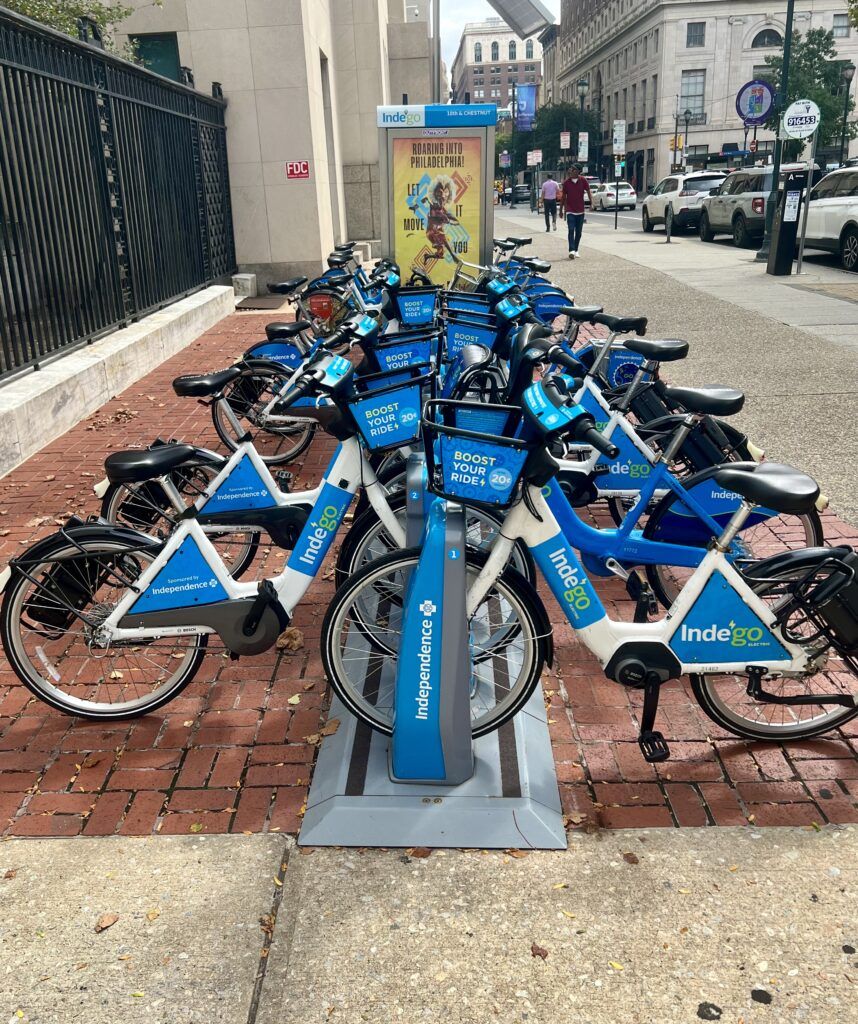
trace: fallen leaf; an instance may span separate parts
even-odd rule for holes
[[[432,851],[430,848],[420,847],[409,848],[406,852],[408,856],[414,859],[423,859],[427,858],[431,855]]]
[[[95,926],[95,932],[100,933],[114,925],[119,919],[119,915],[114,913],[103,913],[98,919]]]
[[[533,942],[531,946],[531,953],[534,958],[538,957],[545,961],[549,955],[549,951]]]
[[[276,649],[293,652],[301,649],[304,645],[303,633],[295,627],[290,626],[281,633],[276,642]]]
[[[141,991],[134,991],[136,992],[131,992],[130,995],[134,998],[144,998],[145,994]]]
[[[259,917],[259,923],[262,931],[269,936],[273,936],[274,927],[276,922],[276,915],[271,914],[267,914]]]
[[[306,692],[313,690],[315,686],[315,682],[308,682],[303,685],[302,689]]]
[[[146,916],[147,920],[151,922],[157,919],[160,915],[160,910],[154,908],[147,912]]]
[[[631,865],[636,865],[640,863],[639,859],[635,853],[631,852],[627,852],[623,854],[623,860],[627,863]]]
[[[555,890],[565,889],[568,888],[568,883],[557,883],[551,887]]]
[[[737,872],[738,870],[738,865],[733,864],[735,865],[730,865],[728,869],[731,872]]]
[[[80,970],[84,969],[88,967],[88,963],[86,962],[82,962],[74,965],[76,970]]]
[[[278,887],[282,887],[283,884],[281,880],[276,877],[273,877],[274,884]]]
[[[189,831],[193,833],[198,833],[202,831],[204,827],[202,823],[198,822],[194,822],[189,826]]]
[[[301,696],[297,694],[288,698],[287,703],[290,705],[298,705],[301,701]]]
[[[578,825],[586,821],[586,815],[579,813],[569,814],[564,816],[564,824],[567,828],[571,825]]]
[[[131,954],[125,954],[118,956],[117,960],[122,961],[126,961],[131,959]]]
[[[4,879],[9,880],[13,879],[16,877],[18,869],[8,869],[4,874]]]
[[[681,894],[691,894],[691,890],[687,889],[682,889],[682,888],[677,891]]]
[[[517,849],[507,849],[505,852],[507,855],[515,859],[525,859],[528,855],[528,851],[521,850]]]
[[[332,736],[337,732],[340,726],[340,719],[331,719],[320,731],[321,736]]]
[[[111,679],[120,679],[124,678],[123,673],[118,670],[112,670],[109,677]]]
[[[57,479],[55,474],[50,474],[46,476],[44,478],[45,483],[46,482],[51,482]]]
[[[622,965],[617,962],[613,961],[609,961],[609,966],[618,971],[623,971],[624,969],[623,965]]]
[[[562,910],[562,912],[567,918],[574,919],[577,917],[574,913],[564,910]]]

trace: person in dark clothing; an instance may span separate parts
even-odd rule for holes
[[[585,215],[585,195],[589,196],[592,206],[592,196],[589,183],[580,173],[580,169],[576,164],[569,171],[563,183],[561,195],[562,210],[566,217],[568,232],[569,259],[574,259],[578,257]]]

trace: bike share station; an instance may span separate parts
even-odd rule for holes
[[[299,839],[301,845],[338,846],[566,849],[566,840],[543,694],[539,686],[521,711],[503,726],[476,739],[472,737],[471,704],[476,684],[466,611],[465,518],[463,506],[428,493],[425,455],[409,456],[407,482],[407,544],[423,548],[405,591],[395,680],[378,676],[395,673],[388,659],[373,659],[369,642],[362,636],[349,636],[349,648],[365,648],[364,696],[394,687],[395,711],[392,736],[387,736],[358,721],[334,698],[328,720],[340,720],[338,731],[322,740]],[[454,270],[439,255],[446,246],[467,262],[491,261],[493,226],[492,188],[495,106],[442,106],[378,108],[381,166],[385,252],[406,269],[420,259],[435,283],[447,283]],[[445,217],[439,206],[450,211],[449,236],[438,233]],[[496,667],[493,687],[504,687]]]

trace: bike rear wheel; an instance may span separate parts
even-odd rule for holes
[[[321,652],[326,673],[339,700],[358,718],[377,731],[390,735],[393,728],[395,678],[402,623],[402,603],[408,578],[418,565],[420,550],[410,549],[385,556],[371,563],[340,588],[328,610],[322,627]],[[473,660],[470,684],[472,734],[476,737],[498,729],[524,706],[537,686],[550,649],[546,614],[533,588],[515,570],[507,569],[492,587],[470,622],[470,638]],[[467,576],[472,583],[485,562],[485,556],[478,552],[467,553]],[[372,625],[366,625],[366,611],[373,609]]]
[[[858,715],[858,709],[821,704],[785,705],[758,702],[747,694],[748,678],[746,674],[691,674],[693,692],[701,707],[716,724],[734,734],[753,740],[784,741],[810,738],[843,726]],[[762,679],[763,689],[778,696],[794,697],[812,694],[827,695],[842,693],[858,698],[858,677],[846,660],[833,649],[829,649],[827,660],[819,672],[803,678]],[[775,612],[789,600],[792,585],[807,576],[807,566],[799,569],[783,569],[756,585],[750,581],[756,592]],[[806,626],[788,619],[786,626],[788,640],[798,641],[808,632]]]
[[[193,678],[206,651],[207,635],[118,643],[104,649],[96,640],[98,628],[127,591],[127,582],[133,582],[158,555],[161,545],[134,544],[107,531],[72,543],[66,535],[56,534],[52,544],[43,545],[33,563],[26,566],[27,575],[15,570],[5,590],[0,618],[0,636],[10,664],[25,686],[45,703],[68,714],[101,721],[134,718],[150,713],[174,698]]]

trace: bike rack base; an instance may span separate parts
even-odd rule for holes
[[[455,787],[394,783],[388,775],[389,738],[358,722],[335,699],[329,717],[342,723],[334,735],[325,738],[317,761],[298,844],[306,846],[565,849],[567,844],[542,692],[538,688],[522,712],[499,730],[474,742],[475,773],[467,782]]]

